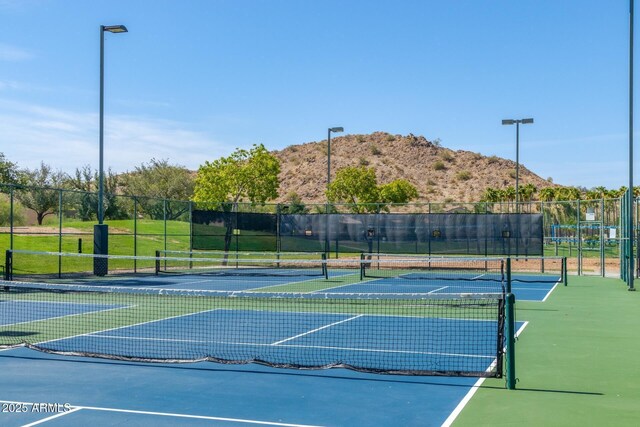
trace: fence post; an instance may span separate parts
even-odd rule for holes
[[[582,249],[581,226],[581,211],[580,200],[576,200],[576,208],[577,230],[576,234],[577,238],[577,262],[578,276],[582,275],[582,255],[583,247]]]
[[[10,226],[10,242],[9,249],[12,250],[14,249],[14,187],[12,184],[10,187],[10,214],[9,218]]]
[[[137,221],[138,217],[137,210],[137,197],[133,197],[134,204],[133,217],[134,215],[133,222],[133,252],[134,256],[137,256]],[[138,259],[134,258],[134,273],[137,272],[137,260]]]
[[[58,245],[58,252],[61,253],[62,251],[62,238],[63,216],[63,192],[60,188],[58,191],[58,210],[59,222]],[[62,269],[62,257],[60,254],[58,257],[58,278],[62,277],[61,273]]]
[[[512,390],[516,389],[515,355],[515,317],[514,313],[515,305],[515,296],[509,292],[506,296],[505,307],[506,313],[506,323],[505,327],[506,341],[507,370],[506,375],[507,379],[506,381],[507,389]]]

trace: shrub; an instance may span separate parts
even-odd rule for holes
[[[10,205],[9,196],[2,194],[0,196],[0,225],[5,226],[10,226]],[[24,209],[21,204],[14,201],[13,219],[14,225],[25,225],[25,220]]]
[[[464,171],[459,171],[456,175],[456,179],[460,180],[461,181],[466,181],[470,179],[471,179],[471,174],[469,171],[463,170]]]
[[[440,155],[441,158],[446,161],[449,162],[453,161],[453,155],[448,151],[442,151]]]
[[[434,170],[439,171],[446,169],[445,164],[441,161],[437,161],[433,164]]]
[[[380,155],[382,153],[380,149],[374,144],[373,143],[370,147],[371,153],[373,155]]]

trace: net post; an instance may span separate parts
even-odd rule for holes
[[[562,278],[565,286],[569,285],[568,284],[568,274],[567,257],[563,257],[562,260]]]
[[[511,258],[509,257],[505,259],[506,277],[505,293],[510,294],[511,292],[512,285],[511,268]]]
[[[321,255],[322,269],[322,274],[326,280],[327,278],[328,280],[328,273],[327,258],[325,253],[322,253]]]
[[[364,280],[365,274],[364,268],[365,256],[363,252],[361,252],[360,257],[360,281]]]
[[[505,313],[506,317],[505,333],[506,337],[506,385],[508,390],[514,390],[516,387],[515,356],[515,297],[511,292],[506,295]]]
[[[161,251],[157,250],[155,252],[155,274],[158,275],[159,275],[161,268],[160,256],[160,252]]]
[[[9,250],[6,250],[5,258],[5,262],[4,279],[8,281],[9,281],[13,280],[13,276],[12,274],[13,270],[12,263],[12,250],[8,249]]]

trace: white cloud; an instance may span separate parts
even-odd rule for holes
[[[0,100],[0,145],[5,155],[21,167],[36,168],[42,160],[55,168],[70,172],[88,163],[95,169],[98,165],[98,114],[55,109],[44,106],[25,104]],[[128,171],[143,162],[148,162],[151,158],[167,159],[172,163],[195,169],[206,160],[211,160],[229,154],[232,149],[202,133],[190,129],[188,124],[162,119],[128,116],[107,116],[105,120],[104,151],[105,168],[111,167],[118,172]]]
[[[5,61],[14,62],[28,60],[32,59],[34,56],[32,53],[26,50],[10,45],[4,43],[0,43],[0,61]]]

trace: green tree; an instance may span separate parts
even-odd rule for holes
[[[291,192],[287,194],[285,203],[281,209],[281,213],[286,214],[301,214],[308,213],[308,209],[302,201],[301,197],[295,192]]]
[[[539,191],[539,197],[541,201],[545,202],[549,202],[555,200],[556,196],[556,189],[553,187],[545,187]]]
[[[92,171],[90,165],[86,165],[81,168],[76,168],[74,174],[65,178],[64,183],[64,187],[76,191],[65,198],[70,199],[71,207],[76,210],[77,214],[81,220],[88,221],[97,218],[98,202],[98,171]],[[117,192],[119,184],[119,177],[110,168],[105,172],[104,183],[104,206],[105,218],[110,219],[123,219],[127,217],[126,209],[119,202],[117,196]],[[65,204],[69,206],[69,200],[65,200]]]
[[[380,202],[396,204],[406,203],[418,197],[418,192],[415,186],[414,186],[406,180],[402,179],[398,179],[386,184],[379,186]]]
[[[55,188],[61,186],[66,176],[62,171],[53,171],[50,166],[42,162],[39,168],[32,170],[25,170],[24,175],[24,181],[27,186],[16,192],[16,196],[23,206],[28,209],[33,210],[36,214],[38,225],[42,225],[43,219],[47,216],[56,213],[59,203],[59,191]]]
[[[148,164],[143,163],[134,170],[123,177],[122,184],[123,192],[127,195],[136,198],[143,212],[153,219],[163,219],[166,212],[166,219],[175,220],[189,210],[189,204],[185,202],[193,197],[195,184],[191,172],[183,166],[169,164],[168,160],[160,160],[152,159]]]
[[[195,180],[194,201],[216,203],[230,203],[235,204],[246,199],[253,203],[262,203],[276,198],[279,185],[278,175],[280,171],[279,160],[267,151],[264,145],[256,145],[250,150],[238,149],[229,156],[210,162],[206,161],[199,169]]]
[[[556,195],[555,199],[561,201],[572,201],[579,200],[581,196],[581,193],[579,189],[575,187],[563,187],[556,191]]]
[[[382,209],[386,209],[386,205],[392,203],[406,203],[418,197],[418,191],[412,184],[402,178],[378,187],[374,168],[360,167],[347,167],[337,171],[335,180],[331,183],[327,191],[327,197],[330,203],[347,203],[351,211],[355,213],[376,212]]]
[[[24,183],[24,177],[23,173],[19,170],[16,164],[8,160],[3,153],[0,153],[0,184],[19,184]]]
[[[380,190],[377,184],[374,168],[362,167],[346,167],[337,171],[335,180],[329,186],[326,192],[329,202],[334,203],[346,203],[354,213],[375,212],[379,209],[378,204],[380,201]]]
[[[197,202],[202,202],[219,207],[225,211],[237,211],[238,203],[245,200],[255,203],[263,204],[267,201],[275,199],[278,195],[280,164],[278,159],[267,151],[264,145],[256,145],[250,150],[238,149],[228,157],[221,158],[211,162],[206,161],[199,169],[196,176],[193,200]],[[229,249],[231,244],[233,228],[230,215],[225,215],[225,226],[226,230],[224,248],[226,253]]]
[[[534,194],[538,191],[537,187],[533,184],[532,183],[528,183],[522,187],[519,188],[520,193],[521,201],[526,201],[531,202],[533,199]]]
[[[487,187],[484,192],[481,198],[481,201],[486,202],[492,203],[496,203],[501,201],[501,198],[500,191],[496,189],[491,187]]]

